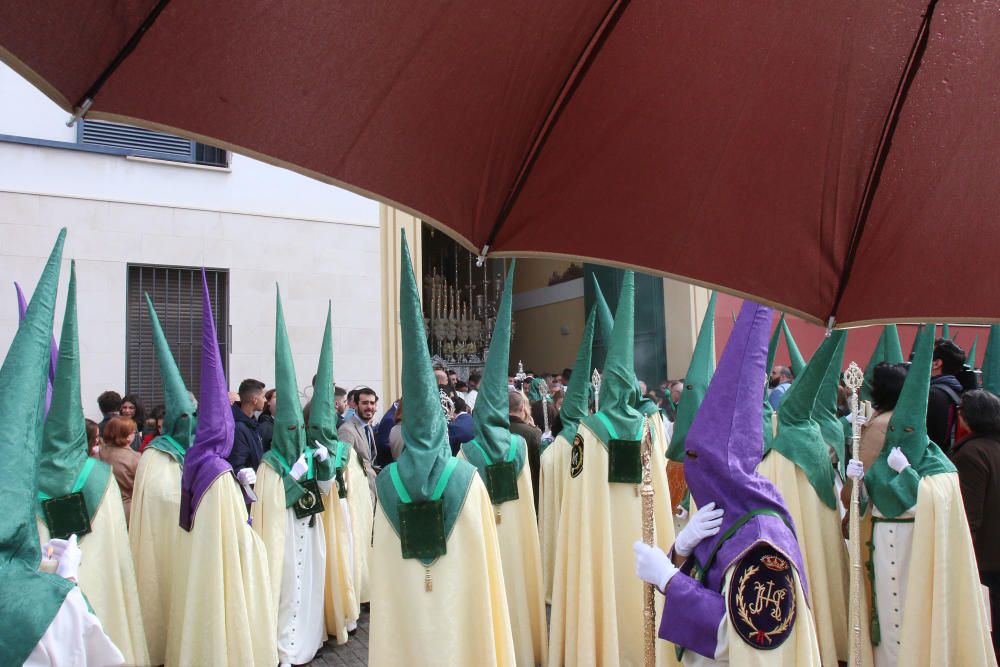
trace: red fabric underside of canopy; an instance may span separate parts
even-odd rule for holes
[[[880,138],[927,0],[726,2],[631,0],[594,42],[613,2],[572,1],[354,3],[172,0],[141,41],[98,93],[90,114],[169,128],[267,159],[412,210],[478,250],[501,221],[491,251],[521,255],[551,253],[639,267],[746,294],[822,322],[833,312]],[[1000,188],[1000,15],[997,0],[938,0],[923,61],[909,90],[836,316],[841,324],[878,320],[942,320],[1000,319],[1000,270],[993,259]],[[152,0],[25,1],[0,5],[0,54],[64,106],[76,105],[155,4]]]

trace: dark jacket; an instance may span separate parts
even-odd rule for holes
[[[996,522],[1000,514],[1000,434],[969,436],[956,444],[950,456],[957,469],[965,508],[977,559],[979,570],[989,572],[1000,572],[1000,525]]]
[[[389,442],[390,433],[395,423],[395,416],[398,404],[394,402],[376,426],[374,430],[374,440],[377,454],[375,464],[376,467],[380,469],[393,462],[393,458]]]
[[[510,420],[510,432],[522,436],[527,442],[527,458],[530,469],[531,479],[533,488],[534,502],[536,513],[538,508],[540,454],[541,438],[542,434],[541,430],[527,423],[512,414]]]
[[[275,421],[273,416],[267,413],[262,413],[257,420],[257,432],[261,439],[263,452],[269,451],[273,435],[273,430]]]
[[[246,415],[237,404],[232,407],[235,424],[233,448],[228,459],[234,471],[249,467],[256,471],[260,463],[263,453],[263,444],[258,429],[257,421],[253,418]],[[290,465],[295,462],[288,462]]]
[[[471,441],[475,436],[474,425],[474,421],[471,414],[467,413],[460,413],[449,423],[448,428],[449,440],[453,456],[457,454],[463,443]]]
[[[957,396],[961,396],[963,388],[954,375],[939,375],[931,378],[928,402],[927,419],[928,436],[945,452],[949,452],[952,422],[958,417],[954,407],[955,403],[944,387],[951,389]]]

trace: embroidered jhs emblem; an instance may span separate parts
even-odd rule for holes
[[[796,610],[794,574],[790,564],[777,550],[767,543],[758,543],[746,554],[734,569],[728,596],[730,619],[736,631],[747,644],[759,650],[772,650],[781,645],[790,635],[794,625]]]

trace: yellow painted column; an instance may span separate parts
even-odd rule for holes
[[[711,290],[670,279],[663,278],[664,309],[666,321],[666,334],[667,348],[666,352],[668,375],[671,379],[683,378],[687,371],[703,318],[707,309]]]
[[[382,339],[383,397],[382,405],[388,406],[402,395],[401,372],[402,366],[401,333],[399,323],[399,289],[401,262],[400,245],[401,230],[405,230],[410,250],[417,285],[422,286],[422,223],[419,218],[384,204],[380,204],[380,224],[381,306],[383,333]]]

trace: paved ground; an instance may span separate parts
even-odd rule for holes
[[[357,633],[352,636],[346,644],[337,647],[335,640],[328,641],[309,665],[313,667],[365,667],[368,662],[369,622],[369,615],[368,611],[363,611],[359,620]]]

